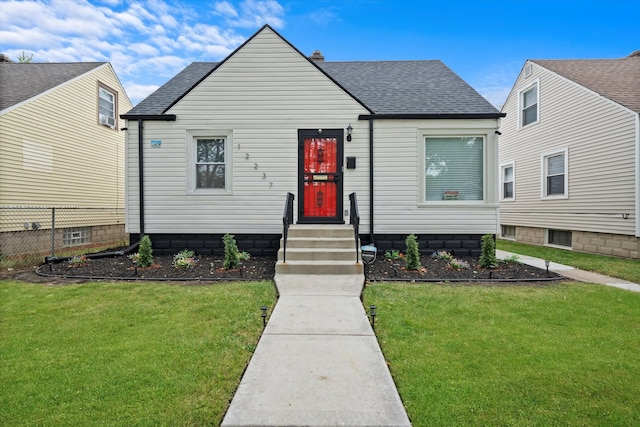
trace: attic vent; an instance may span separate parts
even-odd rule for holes
[[[324,57],[320,50],[315,50],[311,56],[308,58],[315,62],[324,62]]]
[[[532,67],[530,63],[527,63],[524,68],[524,75],[525,77],[529,77],[532,73]]]

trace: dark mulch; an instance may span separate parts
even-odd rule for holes
[[[129,279],[195,281],[234,280],[270,280],[274,277],[276,260],[272,257],[252,257],[248,260],[242,261],[239,268],[231,270],[222,269],[223,258],[218,256],[200,256],[194,268],[176,268],[172,266],[172,256],[154,256],[155,266],[147,269],[134,269],[132,262],[125,256],[106,258],[90,259],[82,266],[73,266],[67,261],[41,266],[39,272],[46,275],[40,279],[50,280],[56,278],[77,279],[89,278],[100,279]],[[422,269],[418,271],[407,271],[404,266],[404,259],[390,260],[380,256],[374,263],[365,266],[366,278],[370,281],[391,281],[395,280],[410,281],[499,281],[505,280],[518,281],[545,280],[561,278],[560,275],[523,264],[502,261],[496,269],[483,269],[478,266],[478,258],[462,257],[456,258],[469,264],[469,268],[457,269],[449,267],[446,261],[432,258],[426,255],[421,257]]]
[[[524,264],[513,262],[500,262],[496,268],[492,269],[481,268],[478,264],[479,259],[472,257],[456,257],[457,260],[467,263],[470,267],[458,269],[450,267],[447,261],[440,259],[433,259],[429,256],[423,255],[421,259],[422,268],[418,270],[406,270],[405,265],[405,259],[392,260],[378,257],[375,262],[366,266],[366,278],[371,281],[390,281],[394,280],[409,281],[465,281],[490,280],[499,281],[503,280],[520,281],[557,279],[563,277],[558,274]]]

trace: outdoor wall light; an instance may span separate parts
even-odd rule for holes
[[[261,315],[263,323],[263,327],[266,327],[267,308],[267,306],[262,306],[261,309]]]
[[[370,305],[370,314],[371,318],[372,328],[375,328],[375,318],[377,314],[377,309],[376,305]]]
[[[353,129],[350,123],[347,128],[347,141],[351,141],[352,139],[352,138],[351,134]]]

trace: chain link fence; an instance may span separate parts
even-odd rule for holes
[[[45,256],[57,257],[71,255],[120,246],[126,243],[126,238],[124,226],[125,218],[124,208],[96,207],[43,207],[21,206],[0,206],[0,261],[6,264],[17,263],[42,262]]]

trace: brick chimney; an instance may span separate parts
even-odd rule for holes
[[[4,54],[0,54],[0,62],[14,62],[12,61],[11,61],[9,57]]]
[[[324,57],[320,50],[315,50],[311,56],[308,58],[315,62],[324,62]]]

